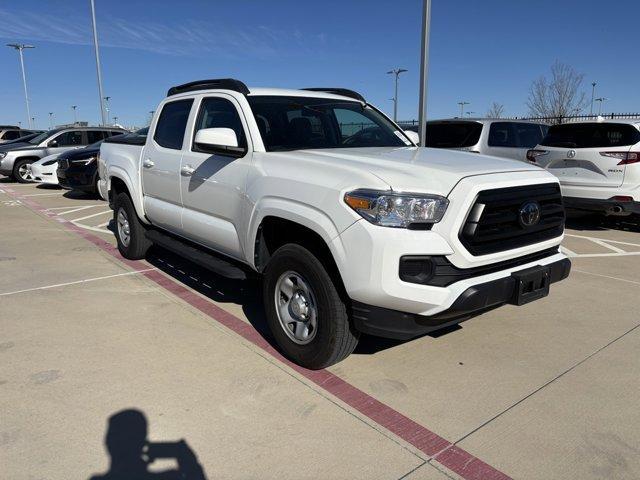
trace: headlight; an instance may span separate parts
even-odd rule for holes
[[[57,163],[57,159],[52,159],[54,160],[50,160],[45,162],[44,161],[42,165],[45,166],[49,166]]]
[[[70,163],[78,165],[88,165],[97,160],[95,156],[85,159],[75,160],[70,161]]]
[[[412,225],[437,223],[442,219],[449,202],[446,198],[438,195],[429,195],[360,189],[345,194],[344,201],[353,209],[365,219],[374,224],[387,227],[406,228]]]

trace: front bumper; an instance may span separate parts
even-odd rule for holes
[[[370,305],[358,302],[352,302],[352,317],[356,328],[361,332],[377,336],[401,340],[405,340],[459,323],[475,315],[507,303],[515,303],[517,284],[516,278],[510,275],[491,281],[482,283],[466,288],[449,308],[437,314],[430,316],[418,315]],[[570,274],[571,262],[565,258],[547,265],[550,275],[550,283],[555,283],[564,279]]]
[[[71,165],[65,169],[56,169],[59,184],[64,188],[83,191],[92,193],[95,191],[96,167],[79,166]]]
[[[634,201],[624,202],[608,199],[599,199],[587,198],[569,197],[565,196],[563,199],[566,209],[570,209],[584,211],[599,213],[611,215],[621,215],[640,214],[640,202]]]

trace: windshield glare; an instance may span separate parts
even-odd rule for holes
[[[249,96],[248,99],[267,151],[284,151],[306,149],[346,148],[367,147],[398,147],[411,146],[410,141],[387,119],[372,108],[357,102],[318,98],[275,96]]]
[[[44,140],[51,136],[55,133],[59,131],[60,130],[49,130],[51,131],[44,132],[36,136],[27,142],[33,145],[39,144],[40,143]]]

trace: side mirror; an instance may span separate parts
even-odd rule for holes
[[[53,148],[58,147],[58,141],[56,140],[52,140],[48,142],[47,146]]]
[[[196,134],[194,144],[197,150],[202,152],[230,156],[238,158],[244,156],[247,151],[246,147],[238,145],[238,140],[235,131],[229,128],[209,128],[199,130]]]
[[[420,143],[420,138],[418,133],[412,130],[405,130],[404,132],[406,135],[414,144],[419,145]]]

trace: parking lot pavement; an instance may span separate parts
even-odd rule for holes
[[[81,478],[108,469],[108,456],[103,445],[108,417],[124,408],[137,408],[147,417],[150,441],[187,440],[210,478],[407,478],[413,480],[437,478],[568,478],[583,479],[640,478],[638,389],[640,322],[635,306],[640,287],[640,232],[623,222],[572,222],[563,245],[574,264],[569,280],[553,286],[550,297],[522,307],[507,306],[477,317],[443,333],[401,343],[365,337],[353,356],[324,372],[306,372],[287,363],[269,346],[254,283],[231,284],[157,248],[145,262],[122,262],[114,252],[107,205],[99,200],[0,180],[0,355],[0,407],[4,413],[0,426],[0,463],[9,466],[9,478]]]

